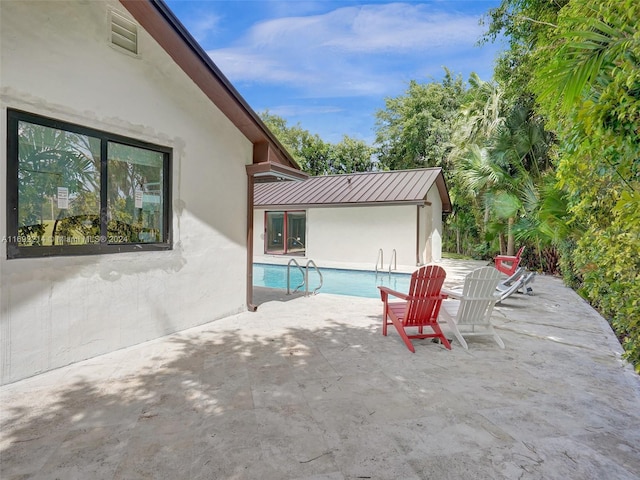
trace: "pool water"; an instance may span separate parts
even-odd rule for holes
[[[317,292],[371,298],[381,298],[377,286],[382,285],[403,293],[409,292],[410,274],[367,271],[350,270],[319,267],[323,277],[323,287]],[[287,266],[281,265],[259,264],[255,263],[253,267],[253,285],[257,286],[281,289],[287,289]],[[303,282],[303,273],[293,265],[290,270],[290,285],[292,291]],[[314,269],[309,268],[309,293],[318,287],[320,282],[318,274]],[[298,291],[304,291],[303,287]]]

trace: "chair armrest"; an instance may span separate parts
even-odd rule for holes
[[[395,291],[387,287],[381,286],[377,286],[380,291],[382,299],[382,301],[386,301],[386,300],[389,295],[400,298],[404,300],[410,299],[408,295],[400,292]]]
[[[458,300],[463,298],[462,292],[460,291],[446,289],[442,288],[441,293],[444,297],[445,299],[449,297],[453,299],[458,299]]]
[[[501,255],[497,255],[495,258],[495,261],[504,261],[513,262],[518,260],[520,258],[516,256]]]

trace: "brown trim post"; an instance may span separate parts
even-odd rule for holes
[[[253,303],[253,246],[254,205],[253,196],[254,198],[254,176],[248,173],[247,178],[248,183],[247,192],[247,249],[246,282],[246,303],[248,310],[255,312],[258,306]]]
[[[421,264],[420,253],[420,211],[421,205],[417,205],[416,208],[417,215],[416,218],[416,266],[420,266]]]
[[[299,181],[307,179],[309,175],[297,169],[269,161],[273,154],[269,145],[265,143],[254,144],[253,158],[254,156],[254,163],[245,167],[247,174],[247,234],[246,291],[246,303],[249,311],[256,311],[258,306],[253,303],[253,254],[254,246],[253,242],[254,224],[254,189],[256,177],[260,177],[260,180],[269,181],[276,181],[280,179],[295,180]]]

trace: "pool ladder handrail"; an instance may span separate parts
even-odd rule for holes
[[[318,274],[320,278],[320,283],[318,287],[313,290],[312,294],[316,294],[318,290],[322,287],[323,283],[323,276],[319,269],[313,260],[309,259],[306,264],[305,267],[305,273],[306,271],[305,279],[306,287],[305,292],[305,296],[308,295],[308,277],[309,267],[311,264]]]
[[[319,289],[323,286],[323,276],[319,269],[313,260],[309,259],[306,263],[304,268],[298,263],[296,259],[292,258],[288,261],[287,268],[287,294],[295,293],[303,286],[305,286],[305,297],[309,295],[309,289],[308,274],[310,265],[315,269],[318,274],[320,278],[320,283],[318,287],[313,290],[312,294],[316,294]],[[293,263],[299,269],[303,276],[303,283],[299,284],[291,293],[290,284],[290,270]]]
[[[288,261],[287,268],[287,295],[294,293],[305,284],[305,272],[296,259],[292,258]],[[303,281],[304,282],[299,285],[291,292],[290,287],[290,270],[292,262],[299,269],[303,277]]]
[[[384,269],[384,261],[383,263],[384,255],[383,250],[381,247],[378,252],[378,256],[376,261],[375,272],[377,274]],[[388,273],[391,274],[392,270],[397,270],[397,253],[395,248],[392,251],[391,259],[389,263]]]
[[[384,269],[383,262],[384,253],[382,248],[380,248],[378,252],[378,256],[376,261],[375,270],[376,274],[377,274],[379,270],[378,266],[380,266],[380,270]]]

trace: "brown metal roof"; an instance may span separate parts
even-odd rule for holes
[[[370,205],[411,204],[424,204],[429,190],[436,183],[442,202],[444,212],[451,212],[451,204],[441,168],[426,168],[421,169],[379,172],[370,172],[312,177],[300,182],[282,182],[259,184],[255,186],[254,206],[258,208],[289,208]]]

